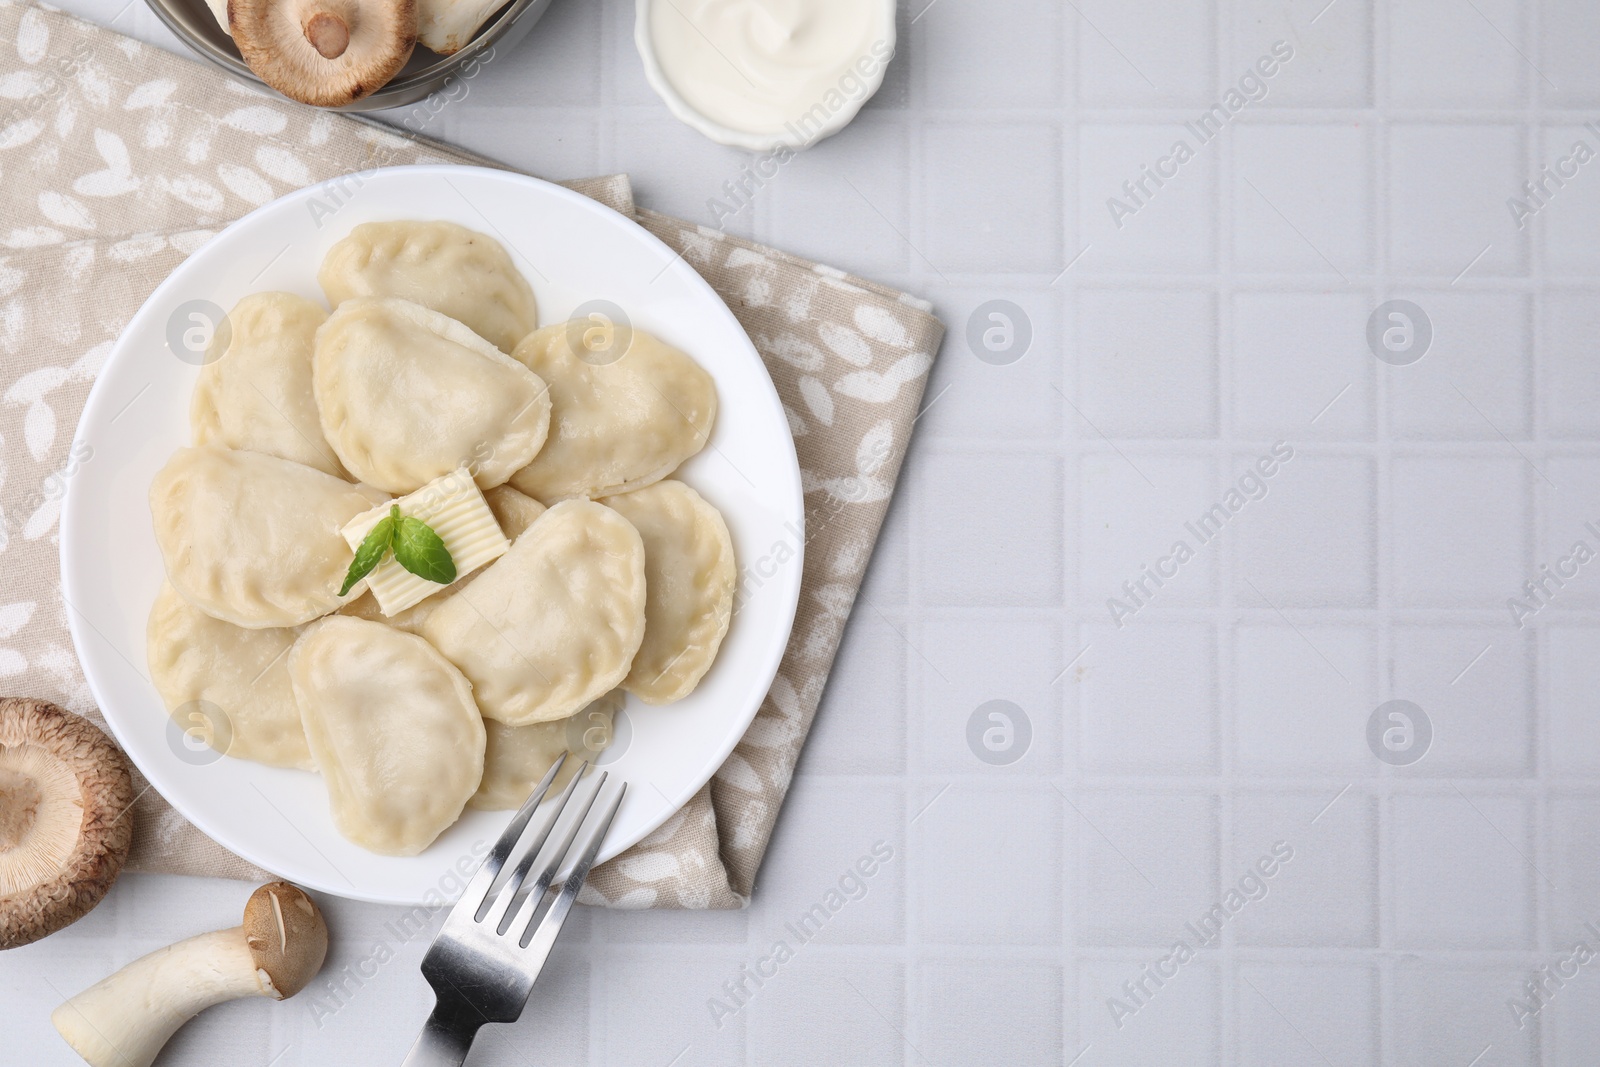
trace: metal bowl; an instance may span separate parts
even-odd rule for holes
[[[544,14],[552,0],[513,0],[487,21],[469,43],[451,56],[440,56],[419,45],[403,69],[384,86],[363,98],[329,111],[367,112],[399,107],[416,102],[441,89],[452,78],[470,77],[497,53],[513,48]],[[242,82],[273,91],[245,63],[231,37],[223,31],[204,0],[146,0],[150,7],[166,26],[200,56]]]

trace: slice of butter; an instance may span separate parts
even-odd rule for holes
[[[408,495],[361,514],[350,520],[340,531],[352,549],[357,549],[374,526],[390,513],[391,505],[398,505],[402,515],[422,519],[440,536],[456,567],[457,582],[507,551],[510,546],[491,508],[465,467],[428,483]],[[384,616],[392,616],[449,587],[407,572],[391,554],[369,573],[366,582]]]

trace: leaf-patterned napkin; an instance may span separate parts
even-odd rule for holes
[[[49,9],[0,0],[0,691],[44,697],[99,720],[70,642],[59,587],[57,520],[64,486],[86,456],[70,437],[96,373],[123,326],[161,279],[223,224],[294,188],[376,166],[437,162],[496,165],[444,145],[395,135],[370,124],[266,97],[208,68]],[[592,874],[583,899],[612,907],[733,908],[746,903],[880,528],[943,327],[921,300],[716,231],[635,208],[625,176],[568,183],[638,221],[683,255],[727,301],[762,354],[786,408],[802,466],[807,516],[802,598],[791,641],[774,685],[742,742],[709,784],[654,834]],[[132,869],[261,879],[266,875],[200,834],[140,779]]]

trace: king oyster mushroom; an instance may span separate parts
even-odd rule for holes
[[[416,0],[227,0],[228,25],[245,61],[260,78],[286,96],[314,106],[337,107],[362,98],[386,84],[403,67],[413,51],[417,35]]]
[[[140,958],[59,1006],[51,1015],[52,1023],[74,1050],[93,1067],[149,1067],[173,1033],[201,1010],[225,1001],[256,995],[281,1000],[299,993],[321,969],[328,945],[328,933],[323,917],[311,898],[297,887],[282,881],[259,886],[247,901],[241,926],[199,935],[158,950]]]
[[[20,946],[46,936],[82,917],[101,900],[120,872],[132,840],[132,775],[123,754],[89,721],[48,702],[30,698],[0,697],[0,950]]]
[[[505,6],[507,0],[417,0],[418,28],[418,39],[424,46],[441,55],[450,55],[458,51],[470,41],[475,33],[496,11]]]
[[[207,5],[216,19],[223,31],[231,36],[231,30],[228,23],[227,0],[206,0]]]

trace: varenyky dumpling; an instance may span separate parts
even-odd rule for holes
[[[323,432],[348,471],[363,482],[392,493],[408,493],[466,464],[481,489],[502,484],[541,450],[549,427],[550,397],[542,379],[455,320],[420,305],[399,299],[357,298],[341,303],[315,336],[314,386]]]
[[[214,334],[213,345],[224,349],[209,352],[191,398],[192,443],[259,452],[291,460],[341,478],[347,475],[322,430],[312,386],[312,363],[315,334],[328,315],[317,303],[288,292],[263,292],[244,297],[227,315],[227,328]]]
[[[335,825],[346,838],[371,851],[391,855],[417,855],[458,818],[481,781],[486,738],[483,723],[466,678],[422,638],[376,623],[336,615],[307,627],[288,655],[289,672],[310,749],[327,786]]]
[[[191,605],[164,582],[147,622],[147,657],[153,683],[181,728],[200,736],[220,753],[276,766],[310,769],[314,768],[287,670],[287,653],[301,632],[299,627],[244,629],[214,618]]]
[[[687,696],[709,670],[729,626],[737,577],[731,537],[721,513],[685,483],[669,479],[630,493],[605,498],[600,502],[622,514],[638,531],[646,548],[646,634],[622,687],[650,704],[666,704]]]
[[[549,384],[553,414],[547,443],[533,461],[510,477],[513,486],[547,504],[573,497],[594,497],[630,491],[666,477],[707,443],[716,417],[717,397],[713,378],[688,355],[639,330],[605,333],[605,343],[624,347],[621,355],[586,347],[588,340],[601,334],[582,322],[551,325],[527,337],[513,354]]]
[[[515,726],[569,717],[621,683],[644,636],[646,591],[644,547],[638,532],[615,511],[590,501],[566,501],[547,510],[505,553],[423,621],[419,632],[463,671],[485,716]]]
[[[469,802],[469,807],[491,810],[512,810],[520,807],[562,751],[570,754],[550,788],[563,789],[584,760],[592,761],[612,742],[614,715],[623,705],[624,695],[619,689],[598,699],[570,718],[513,727],[492,719],[484,720],[487,738],[483,779],[476,794]]]
[[[509,485],[503,485],[484,491],[485,498],[500,524],[502,531],[507,538],[513,541],[527,529],[547,510],[545,505]]]
[[[187,601],[218,619],[246,628],[296,626],[333,611],[346,601],[337,595],[353,555],[339,529],[352,518],[386,499],[382,494],[300,464],[254,452],[200,447],[179,449],[152,481],[149,496],[156,537],[171,584]]]
[[[507,354],[537,326],[534,293],[501,244],[489,236],[446,221],[396,221],[361,224],[330,249],[317,276],[331,306],[356,297],[395,297],[415,302],[457,320]]]
[[[339,613],[388,624],[409,633],[418,633],[423,620],[462,589],[470,578],[484,568],[461,577],[451,586],[392,616],[385,616],[371,593],[361,596],[341,609]],[[484,492],[484,497],[498,522],[505,537],[513,541],[546,510],[543,505],[509,486],[499,486]]]

